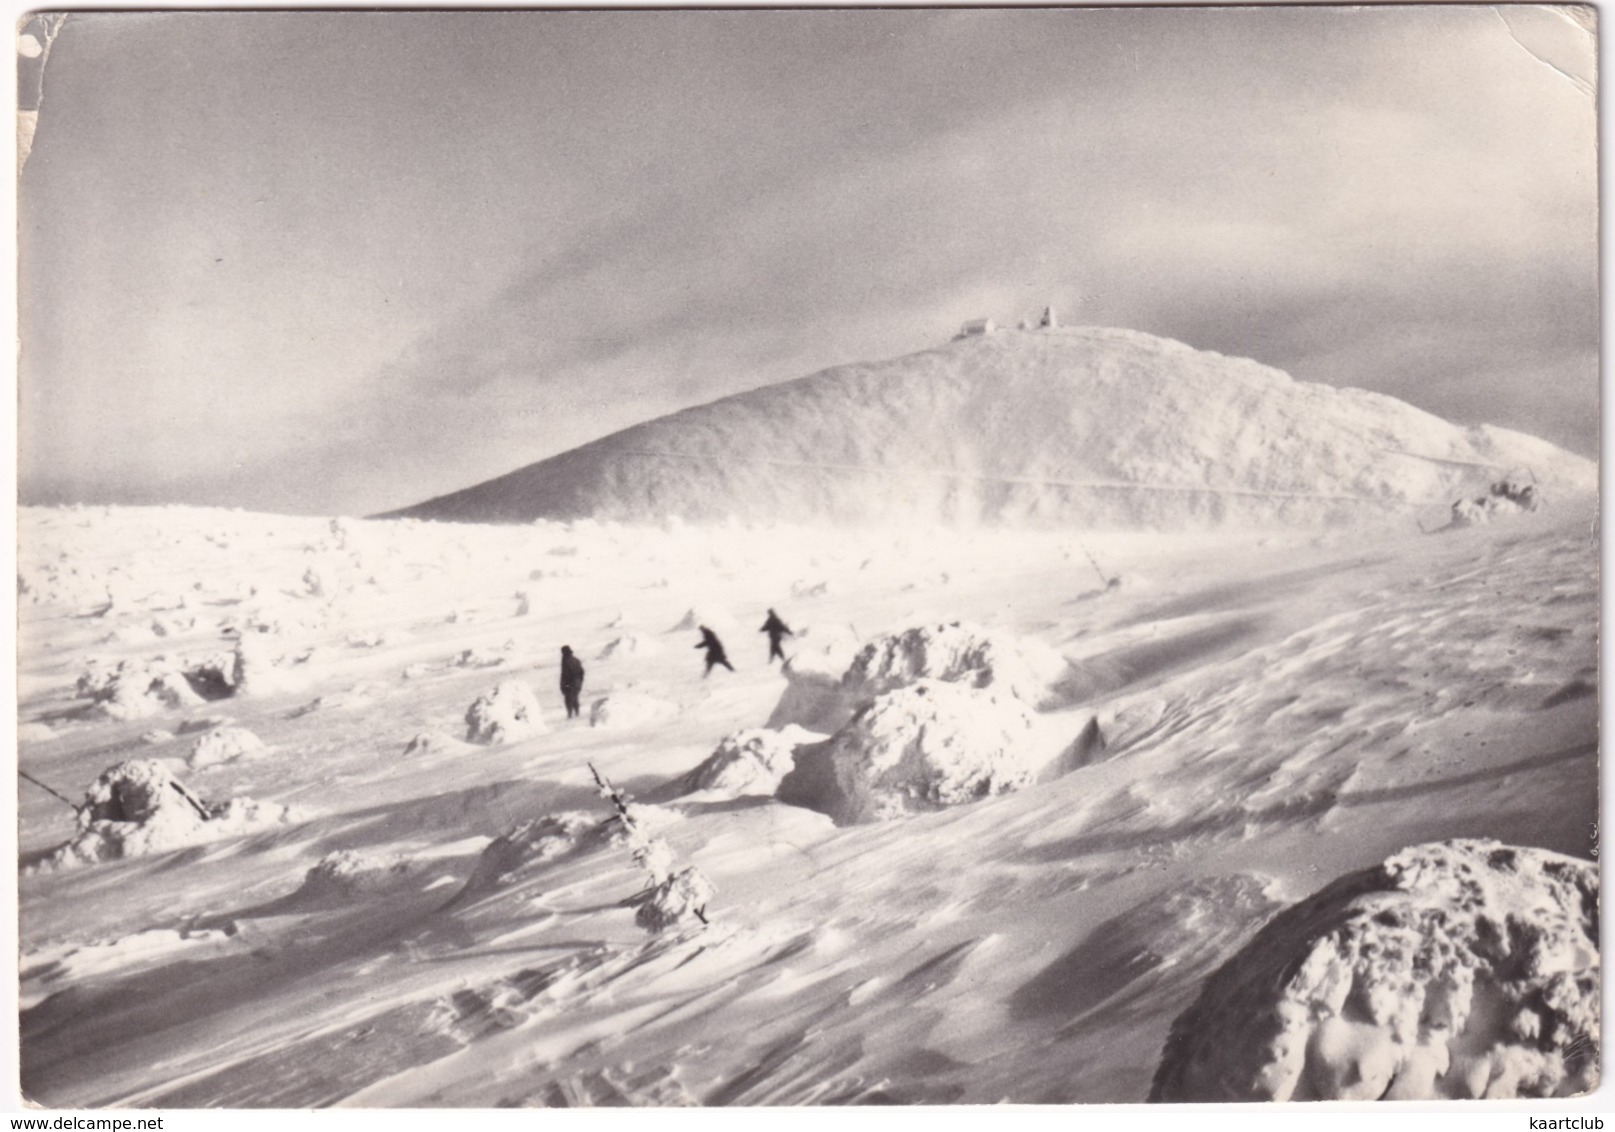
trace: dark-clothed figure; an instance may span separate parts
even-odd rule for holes
[[[715,666],[720,664],[731,672],[735,671],[728,660],[722,643],[713,631],[707,627],[699,626],[703,639],[694,647],[706,650],[705,667],[703,678],[707,677]]]
[[[784,636],[794,635],[771,607],[767,619],[759,631],[768,634],[770,643],[769,663],[777,658],[783,662],[786,659],[781,648],[781,642]]]
[[[580,713],[579,700],[584,680],[584,666],[574,654],[569,645],[561,648],[560,687],[565,702],[567,718],[577,717]]]

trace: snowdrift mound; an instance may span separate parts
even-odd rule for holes
[[[90,788],[77,814],[78,833],[43,862],[43,868],[69,868],[111,860],[152,854],[302,820],[304,815],[291,807],[239,797],[221,805],[207,805],[175,778],[161,760],[134,760],[108,767]]]
[[[824,738],[792,724],[781,731],[764,728],[745,729],[726,736],[708,758],[681,779],[679,794],[710,790],[731,797],[750,795],[773,795],[783,777],[792,771],[797,746]]]
[[[475,749],[472,745],[435,731],[421,731],[411,738],[402,751],[402,755],[406,757],[422,755],[447,755],[464,753]]]
[[[473,702],[466,712],[467,739],[472,742],[493,745],[516,742],[548,731],[535,695],[530,686],[520,680],[506,680]]]
[[[596,700],[590,706],[589,719],[590,727],[615,728],[629,728],[663,722],[677,716],[680,710],[678,704],[644,692],[621,689]]]
[[[973,337],[891,361],[842,366],[649,421],[490,481],[398,511],[395,515],[482,523],[587,517],[637,522],[793,519],[805,523],[972,523],[1129,529],[1352,522],[1424,505],[1449,503],[1515,468],[1527,468],[1553,497],[1596,487],[1596,465],[1535,438],[1487,426],[1462,428],[1385,395],[1297,382],[1278,370],[1130,330],[1062,328]]]
[[[353,898],[384,893],[407,885],[415,879],[416,870],[410,861],[391,856],[340,850],[326,855],[306,872],[303,883],[291,899],[294,903],[302,905],[342,905],[350,902]]]
[[[838,680],[831,678],[824,663],[815,662],[811,655],[793,658],[784,668],[788,684],[769,721],[770,728],[792,723],[827,733],[836,731],[864,704],[885,693],[930,680],[1004,692],[1036,708],[1044,701],[1047,689],[1068,666],[1063,657],[1040,642],[995,636],[979,626],[957,623],[918,627],[876,637],[859,650]]]
[[[1348,1100],[1566,1096],[1593,1089],[1598,1077],[1599,989],[1597,870],[1591,862],[1491,841],[1462,840],[1410,847],[1378,866],[1348,875],[1277,916],[1207,981],[1198,1001],[1174,1022],[1151,1093],[1151,1101]]]
[[[1033,782],[1047,757],[1038,753],[1031,711],[1010,694],[927,680],[877,697],[821,747],[799,751],[795,769],[781,781],[777,796],[784,801],[821,811],[841,825],[885,820],[977,801],[988,796],[1020,789]]]
[[[194,770],[236,760],[242,757],[263,752],[267,749],[265,744],[253,733],[243,728],[225,726],[211,730],[198,739],[188,759],[189,764]]]
[[[446,907],[452,907],[510,884],[522,870],[535,864],[554,860],[577,850],[591,841],[603,844],[609,835],[609,831],[598,815],[580,811],[567,811],[519,824],[491,842],[481,853],[470,877]]]

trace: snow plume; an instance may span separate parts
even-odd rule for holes
[[[42,862],[42,869],[70,868],[115,859],[142,856],[249,832],[260,828],[302,820],[303,814],[289,807],[238,796],[221,805],[207,805],[173,776],[166,765],[159,760],[133,760],[110,767],[92,784],[77,814],[78,833]]]
[[[1539,849],[1509,847],[1495,841],[1460,840],[1411,847],[1373,868],[1348,875],[1279,915],[1207,981],[1197,1002],[1174,1022],[1150,1096],[1156,1101],[1340,1100],[1545,1097],[1580,1094],[1597,1086],[1599,1025],[1598,876],[1594,864]]]

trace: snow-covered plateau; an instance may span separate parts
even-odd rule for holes
[[[1597,1077],[1596,889],[1598,556],[1592,498],[1558,491],[1543,509],[1440,530],[1453,497],[1349,527],[1283,525],[1177,531],[555,521],[494,525],[288,517],[194,508],[23,508],[20,517],[20,903],[22,1092],[44,1106],[266,1107],[1071,1102],[1342,1096],[1478,1097],[1584,1091]],[[562,644],[585,662],[581,715],[567,719],[558,686]],[[770,607],[789,625],[787,675],[759,630]],[[716,630],[734,667],[704,674],[698,624]]]

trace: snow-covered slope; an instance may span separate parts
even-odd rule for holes
[[[517,526],[323,520],[188,509],[23,509],[20,522],[19,766],[21,1089],[45,1106],[261,1107],[1076,1102],[1144,1102],[1176,1020],[1198,1002],[1223,1003],[1214,974],[1256,939],[1258,958],[1314,939],[1281,911],[1412,846],[1467,837],[1568,855],[1591,870],[1598,822],[1598,557],[1587,510],[1569,503],[1427,538],[1403,521],[1387,530],[1159,533],[960,532],[542,522]],[[780,776],[819,735],[763,728],[791,689],[759,629],[770,606],[790,625],[792,663],[895,696],[939,680],[962,695],[1010,694],[1002,641],[1033,660],[1040,644],[1070,664],[1026,700],[1039,774],[850,824],[786,798]],[[1489,1060],[1463,1044],[1502,1033],[1479,979],[1458,1062],[1469,1094],[1506,1092],[1525,1054]],[[541,727],[471,743],[468,708],[507,681],[532,688]],[[1582,1087],[1597,1048],[1521,1015],[1510,1044],[1564,1062],[1566,1089]],[[656,869],[672,880],[699,869],[703,915],[651,933],[642,914]],[[586,661],[585,706],[606,701],[601,723],[565,718],[557,685],[562,643]],[[621,837],[590,765],[630,795],[644,846]],[[1507,939],[1547,937],[1534,900],[1497,903]],[[722,635],[735,668],[704,676],[691,612]],[[1186,1050],[1215,1086],[1262,1051],[1230,1043],[1232,1065]],[[972,726],[940,710],[925,749],[943,753]],[[1191,1027],[1212,1044],[1251,1015],[1219,1009]],[[235,757],[198,757],[212,735],[254,735]],[[88,831],[122,851],[57,857]],[[873,728],[833,718],[844,756]],[[884,798],[930,780],[865,777]],[[137,784],[170,783],[155,820]],[[85,823],[48,790],[93,803]],[[1592,979],[1597,959],[1582,949],[1572,973]],[[251,804],[274,821],[229,821]]]
[[[1177,529],[1190,525],[1350,522],[1409,507],[1448,503],[1510,473],[1536,480],[1549,498],[1595,486],[1595,465],[1532,437],[1486,426],[1461,428],[1382,394],[1297,382],[1281,371],[1133,331],[1095,328],[1000,332],[881,363],[849,365],[728,398],[631,428],[485,483],[396,512],[397,516],[491,522],[588,517],[651,522],[672,514],[691,520],[896,521]]]

